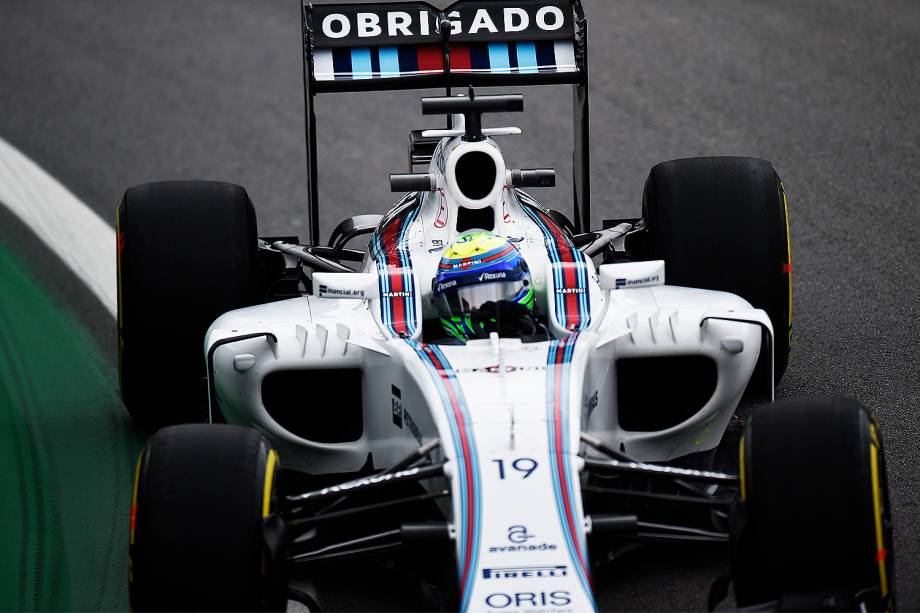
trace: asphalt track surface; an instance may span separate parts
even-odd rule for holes
[[[590,26],[594,226],[604,218],[636,216],[647,169],[661,160],[700,155],[753,155],[774,161],[790,196],[795,304],[795,336],[790,366],[777,395],[842,394],[855,396],[876,412],[885,438],[896,534],[899,608],[920,611],[920,469],[918,465],[920,342],[920,210],[916,197],[920,174],[920,4],[910,0],[869,3],[858,1],[585,0]],[[157,179],[207,177],[246,185],[257,207],[261,234],[304,234],[304,155],[298,2],[164,1],[31,2],[4,0],[0,6],[0,135],[29,156],[111,222],[125,186]],[[419,116],[418,92],[335,96],[318,101],[324,234],[342,217],[361,212],[383,212],[391,200],[385,175],[405,168],[406,130],[431,125]],[[607,610],[703,609],[709,582],[726,567],[727,557],[721,549],[667,549],[636,554],[597,574],[600,608]],[[99,348],[100,371],[111,391],[115,350],[114,327],[107,313],[22,226],[0,211],[0,237],[27,271],[3,279],[40,278],[80,339]],[[108,450],[115,467],[79,491],[98,493],[99,521],[89,531],[78,583],[70,592],[98,591],[70,599],[71,608],[125,608],[124,593],[100,597],[98,581],[124,581],[124,567],[93,555],[101,546],[124,552],[125,533],[105,524],[129,495],[119,476],[130,461]],[[526,133],[505,143],[506,156],[516,165],[570,167],[571,95],[565,88],[526,90],[526,114],[512,118]],[[110,395],[95,400],[100,418],[96,430],[86,421],[76,437],[46,418],[47,444],[73,448],[134,449],[139,436]],[[365,579],[357,568],[337,578],[351,589],[327,603],[327,608],[396,609],[405,606],[388,578],[354,591]],[[68,515],[66,497],[45,501],[50,529],[43,543],[55,549],[53,515]],[[541,195],[547,204],[568,211],[570,180],[563,175],[559,188]],[[36,603],[3,599],[0,608],[54,608],[54,594]],[[36,369],[32,386],[55,385],[61,374]],[[36,569],[35,552],[27,552],[29,569]]]

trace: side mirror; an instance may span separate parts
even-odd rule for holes
[[[423,192],[434,191],[437,187],[437,182],[434,173],[411,173],[407,174],[390,174],[389,177],[391,191],[399,193],[414,192],[414,191]]]
[[[312,295],[321,298],[351,299],[360,300],[378,298],[379,290],[377,274],[373,273],[339,273],[315,272],[312,279],[313,285]]]
[[[608,291],[665,285],[665,260],[652,260],[650,261],[604,264],[598,267],[600,289]]]
[[[507,170],[506,184],[519,188],[531,187],[535,188],[544,187],[555,187],[556,183],[556,179],[555,170],[551,168],[542,168],[540,169],[511,169]]]

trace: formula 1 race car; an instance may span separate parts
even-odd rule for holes
[[[725,542],[732,548],[731,575],[714,583],[709,604],[761,609],[882,610],[894,607],[892,532],[884,459],[877,423],[857,401],[844,399],[790,399],[758,405],[735,439],[725,435],[742,398],[769,399],[787,364],[791,331],[791,267],[785,190],[770,162],[737,156],[676,160],[654,166],[645,185],[641,218],[605,221],[601,230],[590,230],[587,23],[579,0],[511,2],[464,0],[441,10],[424,3],[303,5],[310,236],[258,238],[254,208],[243,187],[195,181],[144,184],[127,190],[117,212],[119,378],[126,408],[140,423],[160,427],[137,460],[130,528],[130,595],[134,610],[283,610],[290,598],[317,610],[323,603],[296,583],[318,566],[362,556],[389,559],[430,587],[433,608],[485,611],[583,611],[596,609],[592,569],[638,542]],[[314,103],[318,93],[444,87],[446,95],[421,98],[422,114],[447,116],[447,127],[410,132],[408,173],[390,175],[392,190],[403,194],[387,213],[356,216],[339,223],[326,243],[320,242]],[[521,94],[479,95],[473,87],[569,84],[575,91],[574,217],[542,207],[525,189],[554,186],[554,170],[508,168],[497,139],[521,133],[516,127],[484,127],[482,115],[523,111]],[[366,251],[348,247],[358,237],[371,235]]]

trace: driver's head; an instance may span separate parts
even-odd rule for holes
[[[476,338],[487,338],[493,330],[501,336],[524,336],[535,333],[534,313],[535,297],[528,267],[517,248],[506,239],[483,230],[471,230],[460,234],[444,251],[433,285],[433,296],[444,330],[448,335],[464,341]]]

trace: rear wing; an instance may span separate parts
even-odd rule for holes
[[[444,88],[449,96],[452,87],[557,84],[574,85],[575,150],[574,155],[575,210],[573,220],[578,231],[587,231],[590,221],[589,191],[587,26],[580,0],[461,0],[441,10],[425,2],[407,2],[360,4],[323,4],[302,0],[308,191],[308,228],[310,244],[319,245],[319,210],[318,203],[315,95],[329,93],[408,89]]]

